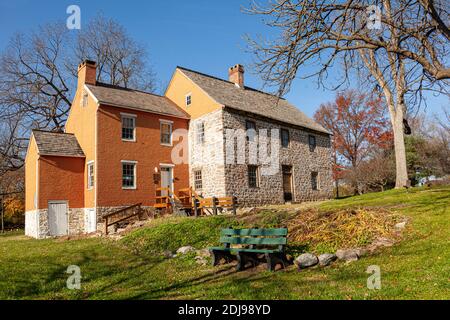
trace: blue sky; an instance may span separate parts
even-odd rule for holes
[[[249,4],[247,0],[160,0],[140,1],[136,0],[120,1],[88,1],[42,0],[38,1],[26,0],[0,0],[0,50],[4,49],[10,37],[17,32],[27,32],[41,24],[60,20],[65,21],[68,16],[65,9],[72,4],[79,5],[81,9],[82,25],[98,13],[115,19],[125,26],[130,35],[147,48],[153,68],[161,84],[167,84],[175,67],[179,65],[223,78],[228,78],[227,69],[238,62],[246,66],[245,83],[250,86],[260,88],[262,84],[257,75],[253,74],[250,67],[254,57],[245,50],[246,45],[244,34],[271,36],[275,35],[261,22],[261,17],[251,16],[241,12],[241,6]],[[298,79],[294,83],[291,92],[285,97],[311,117],[320,104],[334,99],[334,92],[317,88],[315,81]],[[430,98],[428,111],[438,113],[443,105],[448,103],[448,97]]]

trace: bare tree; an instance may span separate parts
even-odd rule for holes
[[[71,105],[72,99],[76,88],[77,66],[83,59],[95,59],[99,66],[98,80],[106,83],[150,91],[156,87],[153,73],[147,60],[146,51],[127,34],[122,26],[115,21],[98,16],[76,37],[66,27],[64,21],[45,25],[28,35],[20,34],[13,37],[6,49],[0,56],[0,173],[10,170],[18,170],[23,164],[30,129],[44,129],[58,131],[63,130]]]
[[[150,67],[146,57],[147,53],[143,46],[136,43],[126,32],[123,26],[114,20],[100,15],[91,20],[78,36],[75,52],[76,57],[80,61],[86,59],[93,60],[97,62],[98,69],[97,80],[111,84],[152,92],[156,90],[156,83],[154,73]]]
[[[327,87],[328,76],[333,69],[342,66],[344,71],[340,79],[333,78],[333,90],[349,83],[349,71],[356,71],[361,83],[383,94],[389,113],[393,130],[396,161],[396,188],[408,185],[404,139],[404,133],[408,108],[418,107],[424,100],[423,91],[434,90],[447,93],[450,70],[445,64],[448,48],[448,36],[445,31],[446,25],[440,17],[448,17],[448,11],[444,0],[438,5],[436,1],[385,0],[373,1],[364,0],[360,1],[290,0],[278,0],[265,7],[254,4],[246,11],[269,18],[266,24],[280,30],[280,38],[270,41],[248,39],[251,49],[257,57],[256,67],[265,82],[278,87],[278,94],[282,95],[288,91],[293,80],[299,75],[303,78],[315,77],[320,85]],[[311,65],[318,66],[311,73],[308,69]],[[379,9],[381,15],[377,15]]]

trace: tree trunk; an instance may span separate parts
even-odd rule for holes
[[[395,188],[403,188],[408,186],[408,177],[406,161],[406,154],[404,141],[403,120],[403,116],[402,107],[397,107],[395,117],[393,117],[393,123],[394,145],[396,165],[396,183]]]

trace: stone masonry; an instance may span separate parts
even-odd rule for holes
[[[330,137],[325,134],[297,127],[281,124],[249,115],[244,115],[229,109],[221,109],[191,121],[189,134],[190,154],[190,171],[191,185],[194,186],[194,170],[202,170],[202,190],[196,190],[205,197],[237,196],[240,206],[251,206],[269,204],[279,204],[284,202],[282,165],[292,166],[292,184],[293,202],[317,200],[331,198],[333,190],[331,167],[331,152]],[[267,148],[270,156],[270,129],[289,129],[290,142],[288,148],[279,146],[279,163],[275,164],[278,169],[269,175],[259,175],[259,187],[250,189],[248,181],[248,168],[250,157],[249,141],[245,143],[245,162],[230,164],[226,162],[226,129],[238,129],[245,130],[246,119],[255,122],[257,131],[261,129],[267,129],[269,135]],[[204,122],[205,142],[202,144],[197,143],[196,136],[199,122]],[[312,172],[318,172],[318,190],[313,190],[311,180]],[[314,135],[316,139],[316,149],[311,152],[309,148],[309,135]],[[257,167],[262,168],[266,166],[258,159]],[[236,160],[238,151],[237,143],[234,148]]]

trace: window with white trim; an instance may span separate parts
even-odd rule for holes
[[[88,94],[86,90],[83,90],[81,100],[81,105],[82,107],[86,107],[88,104]]]
[[[196,140],[197,144],[203,144],[205,140],[205,135],[204,122],[200,122],[196,124]]]
[[[122,140],[129,141],[134,141],[136,140],[135,131],[136,116],[123,115],[121,116],[122,120]]]
[[[186,95],[185,98],[185,103],[186,107],[190,106],[192,102],[192,97],[190,93]]]
[[[253,165],[249,165],[248,168],[248,181],[249,187],[254,188],[258,188],[259,186],[259,170],[258,166]]]
[[[160,124],[160,141],[162,145],[172,145],[172,123],[161,121]]]
[[[87,165],[87,183],[88,189],[92,189],[94,186],[94,164],[93,162],[89,162]]]
[[[136,162],[129,162],[123,161],[122,164],[122,188],[127,189],[135,189],[136,187]]]
[[[200,170],[195,170],[194,173],[194,184],[195,190],[201,190],[202,188],[202,171]]]

